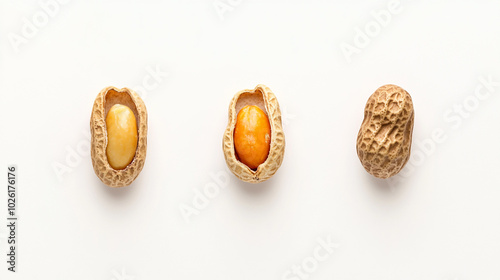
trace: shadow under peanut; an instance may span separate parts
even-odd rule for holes
[[[94,176],[93,184],[95,188],[97,188],[99,192],[104,193],[105,196],[111,199],[118,200],[122,200],[132,195],[131,193],[132,193],[136,192],[138,188],[143,187],[141,184],[140,176],[131,184],[127,186],[121,187],[110,187],[105,184],[96,176]]]
[[[270,193],[271,189],[274,185],[273,182],[273,178],[271,178],[263,182],[255,184],[245,182],[240,180],[235,176],[231,175],[234,176],[230,179],[232,179],[231,185],[235,186],[239,190],[243,193],[247,195],[255,197],[260,196],[267,195],[265,194]]]
[[[388,179],[381,179],[374,176],[366,172],[365,172],[364,176],[366,181],[368,181],[371,186],[375,186],[376,187],[374,188],[383,193],[392,193],[399,188],[399,184],[393,185],[389,183]]]

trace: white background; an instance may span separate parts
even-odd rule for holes
[[[286,272],[293,266],[311,265],[318,239],[333,239],[339,246],[323,261],[309,268],[308,279],[378,280],[447,279],[500,279],[500,161],[500,113],[500,88],[499,84],[481,101],[473,95],[482,78],[500,82],[500,3],[496,1],[403,1],[386,25],[377,30],[372,16],[387,8],[389,1],[230,1],[231,9],[218,14],[213,1],[143,1],[75,1],[57,5],[57,10],[43,22],[43,1],[0,1],[0,112],[2,187],[0,191],[0,248],[4,257],[6,249],[6,166],[12,162],[18,165],[19,196],[18,273],[10,273],[1,256],[0,279],[11,279],[301,279]],[[95,176],[88,151],[89,120],[94,98],[104,86],[137,87],[158,67],[163,73],[143,95],[149,114],[148,151],[144,170],[131,186],[119,189],[108,188]],[[278,97],[285,119],[286,150],[283,164],[273,178],[256,186],[238,181],[226,167],[221,146],[229,102],[235,93],[261,83],[268,85]],[[379,86],[389,83],[400,85],[412,95],[415,109],[413,156],[393,187],[386,181],[373,178],[362,168],[354,148],[366,100]],[[213,182],[212,173],[230,181],[188,224],[178,208],[182,205],[193,206],[194,195]],[[368,25],[372,30],[370,41],[349,57],[342,52],[342,43],[355,46],[356,27],[362,30]],[[18,35],[38,15],[36,32],[16,46],[10,40]],[[443,132],[446,140],[429,145],[435,130]],[[467,101],[466,117],[461,117],[452,110]],[[63,165],[69,170],[59,176],[53,167]]]

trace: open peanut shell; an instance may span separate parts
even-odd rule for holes
[[[147,146],[147,111],[143,100],[133,90],[126,88],[119,89],[114,87],[107,87],[100,92],[96,98],[93,107],[90,121],[91,137],[91,155],[92,163],[95,173],[103,183],[111,187],[121,187],[129,185],[135,180],[143,168],[146,156]],[[113,169],[108,162],[106,151],[108,140],[106,124],[106,117],[109,110],[114,104],[121,104],[130,108],[134,114],[137,123],[138,137],[138,141],[135,155],[133,159],[124,169],[118,170]]]
[[[274,94],[267,86],[259,84],[252,90],[249,89],[240,91],[233,98],[229,107],[229,121],[223,137],[223,150],[226,162],[229,168],[240,180],[251,183],[259,183],[268,179],[274,175],[280,166],[283,160],[285,147],[285,138],[282,126],[281,113],[278,101]],[[246,105],[255,105],[265,112],[269,120],[271,128],[271,137],[270,148],[268,156],[264,163],[260,164],[256,170],[252,170],[246,165],[237,159],[234,144],[234,129],[236,124],[238,112]]]

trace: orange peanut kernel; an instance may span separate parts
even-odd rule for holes
[[[269,120],[266,114],[257,106],[252,105],[252,106],[247,105],[240,110],[237,116],[237,121],[234,130],[234,144],[237,158],[251,169],[256,170],[259,165],[265,162],[269,154],[271,137],[271,130]]]

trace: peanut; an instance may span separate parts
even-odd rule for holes
[[[239,160],[250,168],[254,170],[267,159],[270,147],[270,140],[271,130],[268,118],[264,112],[258,107],[254,105],[248,105],[241,109],[237,116],[237,120],[234,131],[234,144],[237,156]]]
[[[408,92],[396,85],[384,85],[376,90],[370,97],[365,105],[364,119],[358,134],[356,148],[358,156],[365,170],[374,176],[380,178],[388,178],[397,174],[405,165],[410,157],[411,146],[414,121],[414,111],[411,97]]]
[[[136,119],[132,111],[129,107],[120,104],[116,104],[111,107],[106,118],[106,123],[108,140],[108,144],[106,150],[107,159],[111,167],[118,170],[123,169],[132,161],[135,155],[137,147],[137,130]]]
[[[278,101],[276,97],[269,87],[259,84],[253,89],[247,89],[237,92],[233,97],[229,105],[228,124],[223,136],[222,147],[227,166],[236,177],[245,182],[252,183],[261,183],[271,178],[277,171],[283,162],[285,146],[285,135],[282,127],[281,114]]]
[[[145,104],[138,94],[128,88],[119,89],[115,87],[106,87],[99,93],[95,99],[90,120],[91,140],[91,158],[93,167],[96,175],[103,183],[111,187],[122,187],[130,185],[139,175],[144,166],[147,150],[147,112]]]

